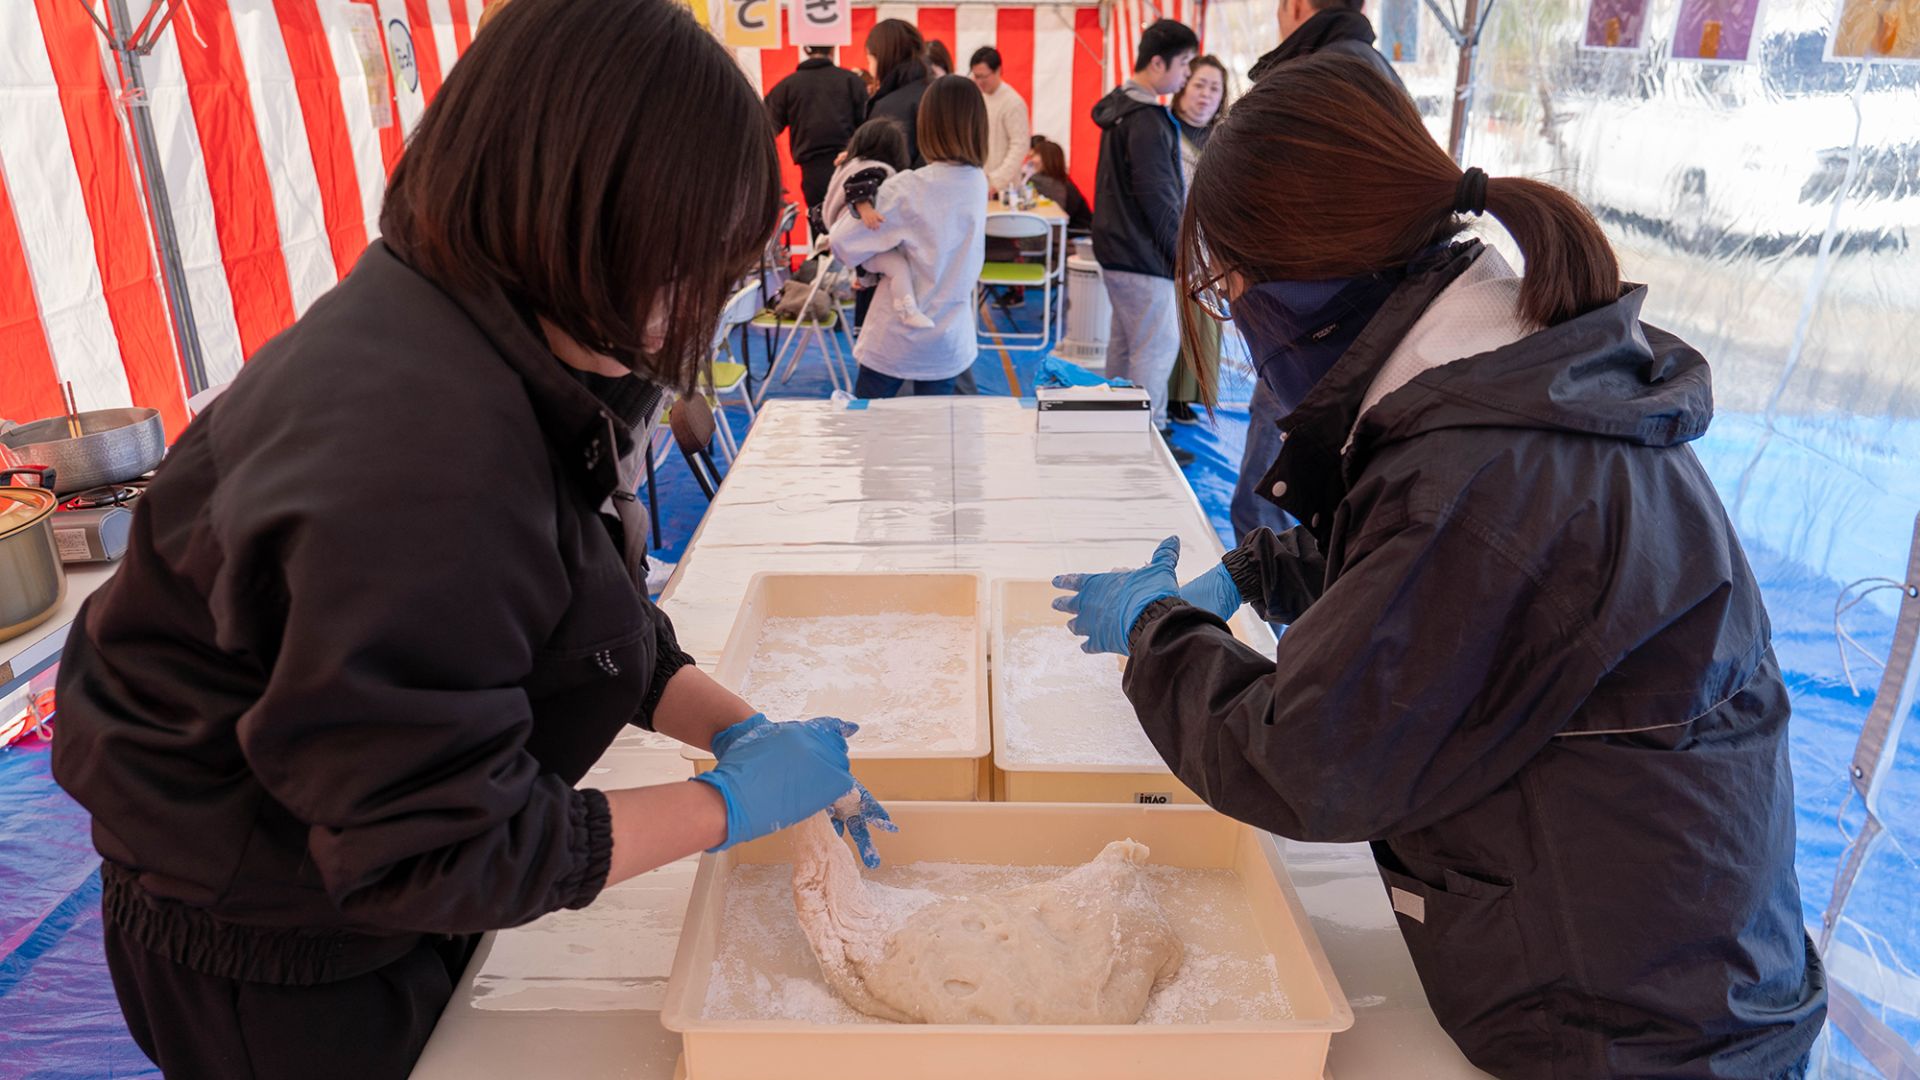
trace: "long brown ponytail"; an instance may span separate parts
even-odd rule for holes
[[[1246,285],[1355,276],[1404,265],[1424,249],[1455,236],[1466,224],[1455,208],[1464,173],[1429,134],[1411,100],[1362,58],[1323,53],[1286,63],[1264,78],[1215,125],[1195,172],[1184,215],[1175,276],[1195,297],[1224,293],[1230,277]],[[1586,208],[1557,187],[1524,178],[1492,177],[1484,183],[1484,209],[1508,230],[1526,260],[1520,303],[1527,318],[1552,325],[1612,302],[1619,296],[1619,266],[1611,245]],[[1182,304],[1183,330],[1192,349],[1205,313]],[[1210,373],[1199,373],[1209,404],[1217,393]]]

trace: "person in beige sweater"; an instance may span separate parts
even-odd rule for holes
[[[970,59],[970,75],[985,97],[989,121],[989,130],[986,172],[991,192],[997,194],[1023,180],[1023,168],[1029,147],[1030,123],[1027,103],[1001,76],[1003,61],[997,50],[990,45],[975,50]]]

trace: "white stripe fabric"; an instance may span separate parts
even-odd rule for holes
[[[149,95],[151,117],[179,244],[189,297],[210,385],[218,385],[236,376],[245,358],[217,233],[212,196],[182,68],[177,35],[194,33],[177,18],[143,64]]]
[[[955,61],[962,69],[958,74],[970,74],[970,58],[979,47],[994,45],[997,34],[997,6],[989,4],[960,4],[956,10],[956,38],[954,51]]]
[[[337,275],[326,231],[321,194],[297,90],[272,0],[228,0],[272,197],[295,313],[304,313],[311,303],[336,283]]]
[[[373,106],[369,98],[368,85],[350,27],[349,9],[355,6],[348,0],[320,0],[319,9],[336,74],[340,83],[339,89],[361,201],[362,212],[369,242],[379,236],[378,220],[385,189],[386,174],[379,128],[375,127]],[[383,112],[391,110],[384,102],[380,107]]]
[[[479,32],[479,21],[486,5],[486,0],[467,0],[466,7],[470,33],[469,40]]]
[[[377,0],[376,6],[381,23],[383,36],[387,43],[402,133],[410,134],[424,111],[425,103],[418,72],[417,59],[410,75],[397,63],[392,63],[393,42],[397,39],[412,43],[412,30],[404,0]]]
[[[0,2],[0,113],[0,173],[4,173],[42,325],[59,378],[74,383],[79,406],[84,409],[122,407],[133,404],[118,344],[104,296],[83,189],[34,4]]]
[[[881,3],[876,5],[876,23],[892,18],[900,19],[917,25],[918,6],[913,4],[891,3]]]
[[[454,19],[451,7],[447,0],[428,0],[429,17],[432,24],[435,48],[443,81],[449,75],[459,56],[457,39],[454,33]]]
[[[1043,6],[1035,9],[1034,28],[1034,70],[1030,105],[1033,133],[1043,135],[1064,148],[1070,148],[1074,103],[1072,99],[1076,44],[1073,31],[1076,9],[1062,6]]]

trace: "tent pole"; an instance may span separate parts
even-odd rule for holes
[[[208,388],[208,378],[184,273],[184,267],[149,108],[139,58],[151,49],[152,39],[142,43],[127,35],[132,23],[125,0],[107,0],[113,29],[107,38],[116,62],[120,101],[124,104],[132,136],[132,151],[145,191],[158,261],[168,301],[167,307],[189,396]],[[153,11],[171,0],[155,0],[144,25],[152,20]],[[76,0],[89,8],[88,0]],[[164,19],[155,34],[166,25]]]
[[[1464,39],[1459,46],[1455,91],[1452,103],[1448,149],[1457,164],[1463,162],[1468,90],[1471,85],[1480,37],[1482,15],[1480,0],[1466,0],[1463,23],[1459,28],[1460,37]]]

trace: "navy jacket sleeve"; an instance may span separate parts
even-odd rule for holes
[[[1142,224],[1159,254],[1164,257],[1168,266],[1174,266],[1184,197],[1184,185],[1179,164],[1178,135],[1164,111],[1156,107],[1133,111],[1121,121],[1127,136],[1127,153],[1133,193],[1143,218]]]
[[[537,435],[476,442],[462,428],[528,431],[486,411],[486,397],[474,394],[456,424],[428,418],[382,437],[381,451],[340,460],[270,443],[309,437],[304,419],[284,424],[258,453],[246,454],[225,488],[249,497],[211,507],[221,545],[230,553],[212,598],[220,635],[238,649],[260,649],[271,677],[236,727],[241,753],[271,798],[307,828],[307,849],[332,901],[361,923],[397,930],[454,933],[519,925],[555,909],[587,905],[604,885],[611,857],[611,821],[605,797],[544,771],[525,747],[534,719],[521,683],[570,598],[550,511],[554,481]]]
[[[1263,527],[1250,532],[1238,548],[1226,553],[1222,560],[1243,597],[1264,621],[1288,624],[1295,622],[1320,595],[1326,574],[1325,560],[1310,532],[1299,526],[1277,535]]]
[[[1289,837],[1323,842],[1377,839],[1421,828],[1468,807],[1514,776],[1558,730],[1605,670],[1575,628],[1577,619],[1534,569],[1507,554],[1498,537],[1459,521],[1408,522],[1350,555],[1342,573],[1282,636],[1273,661],[1240,644],[1212,614],[1169,598],[1150,606],[1134,629],[1124,686],[1151,741],[1183,781],[1221,812]]]
[[[790,124],[789,109],[789,84],[785,79],[773,87],[765,98],[774,137],[778,137]]]

